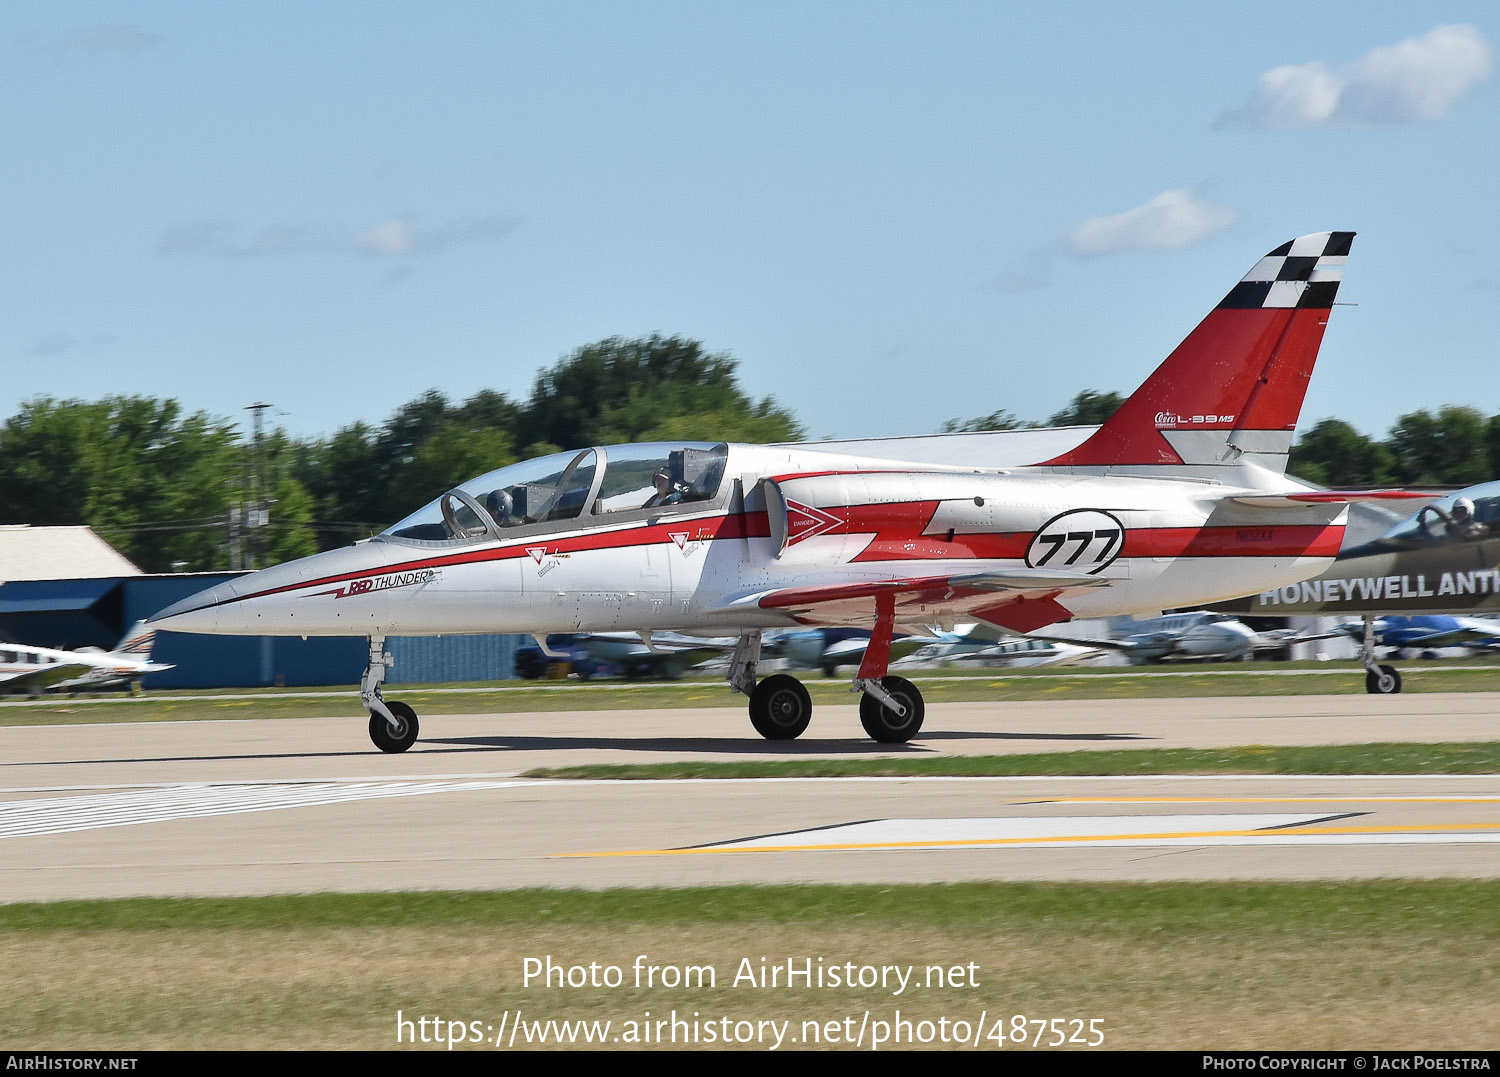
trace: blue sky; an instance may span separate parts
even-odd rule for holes
[[[1495,71],[1500,18],[1491,4],[915,3],[46,3],[12,0],[0,7],[0,197],[1,418],[33,396],[92,399],[116,392],[178,397],[189,408],[241,420],[245,404],[271,401],[273,422],[300,436],[326,435],[360,418],[374,424],[431,386],[458,400],[484,387],[525,398],[537,370],[607,335],[683,334],[736,357],[745,389],[789,406],[814,438],[931,433],[946,419],[1006,410],[1043,419],[1082,389],[1130,391],[1265,251],[1300,233],[1340,228],[1359,232],[1324,350],[1302,419],[1338,416],[1377,437],[1402,413],[1454,403],[1500,412],[1496,322],[1500,122]]]

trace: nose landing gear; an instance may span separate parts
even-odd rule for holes
[[[1400,693],[1402,686],[1401,673],[1393,665],[1377,664],[1375,660],[1374,619],[1371,615],[1364,615],[1363,620],[1363,633],[1360,660],[1367,672],[1366,681],[1366,689],[1368,694],[1389,694]]]
[[[384,700],[381,688],[387,669],[393,664],[393,658],[384,648],[385,636],[371,636],[369,640],[369,659],[361,684],[361,700],[370,714],[369,732],[373,744],[383,752],[392,754],[406,752],[418,738],[419,726],[417,716],[411,707],[401,702]]]

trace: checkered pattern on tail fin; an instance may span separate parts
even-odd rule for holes
[[[1305,236],[1285,243],[1260,260],[1219,304],[1219,309],[1329,309],[1333,304],[1354,236],[1353,232],[1329,232]]]

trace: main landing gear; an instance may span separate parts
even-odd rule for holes
[[[863,693],[859,707],[862,726],[870,737],[880,743],[906,743],[921,729],[926,709],[919,689],[905,678],[887,675],[894,616],[894,601],[884,597],[877,602],[877,623],[851,690]],[[741,634],[732,657],[727,677],[732,690],[747,695],[750,720],[757,732],[768,740],[792,740],[805,731],[810,721],[812,706],[808,691],[797,678],[784,674],[771,675],[757,683],[755,670],[760,657],[760,632]]]
[[[1400,672],[1394,666],[1375,663],[1374,618],[1367,614],[1363,618],[1363,634],[1360,657],[1361,663],[1367,672],[1366,681],[1366,691],[1370,694],[1392,694],[1401,692],[1402,681]]]
[[[361,700],[370,714],[369,732],[373,744],[383,752],[395,754],[407,751],[417,740],[419,729],[417,716],[411,707],[401,702],[384,700],[381,688],[387,669],[393,664],[393,657],[384,650],[385,636],[373,636],[369,638],[369,655],[367,667],[361,682]]]

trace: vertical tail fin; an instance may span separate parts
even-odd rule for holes
[[[147,627],[145,621],[139,621],[130,628],[111,653],[150,662],[157,630]]]
[[[1323,232],[1292,239],[1264,256],[1099,430],[1075,449],[1043,463],[1048,466],[1177,465],[1229,465],[1248,459],[1283,473],[1293,433],[1354,235],[1350,232]]]

